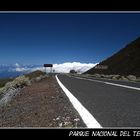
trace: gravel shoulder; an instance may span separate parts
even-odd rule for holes
[[[32,85],[26,87],[21,90],[19,94],[12,99],[7,105],[3,107],[1,105],[0,110],[0,127],[38,127],[57,128],[67,128],[80,127],[84,128],[86,127],[81,118],[77,112],[73,107],[69,100],[66,96],[65,94],[59,86],[54,76],[50,76],[38,82],[32,83]]]

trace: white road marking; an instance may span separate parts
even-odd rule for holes
[[[140,88],[129,86],[117,84],[108,82],[103,82],[106,84],[117,86],[127,88],[138,90],[140,90]]]
[[[91,81],[95,82],[102,83],[110,85],[122,87],[136,90],[140,90],[140,88],[136,87],[129,86],[125,85],[117,84],[109,82],[100,81],[100,80],[89,79],[77,77],[73,77],[75,78],[85,80]]]
[[[100,83],[105,83],[102,81],[96,80],[83,78],[77,77],[72,77],[75,78],[85,80],[92,81]]]
[[[60,81],[57,76],[57,75],[55,76],[58,83],[69,99],[74,107],[77,111],[86,125],[88,129],[89,128],[102,128],[102,127],[97,121],[85,107],[79,102],[77,98],[73,96],[73,95]]]

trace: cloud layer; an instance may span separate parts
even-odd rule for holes
[[[65,62],[67,63],[57,64],[53,64],[53,66],[52,70],[57,73],[68,73],[71,71],[69,70],[74,70],[78,72],[78,73],[82,73],[90,69],[96,65],[98,63],[93,64],[95,63],[88,63],[72,62]],[[40,70],[45,71],[45,67],[44,69],[43,65],[21,65],[17,63],[13,65],[0,65],[0,72],[18,72],[22,73],[29,72],[37,70]],[[50,68],[46,68],[46,71],[49,72],[50,72]]]
[[[68,63],[58,64],[54,64],[54,68],[56,72],[61,73],[69,73],[70,70],[74,70],[78,72],[79,73],[85,72],[86,71],[95,66],[97,64],[87,63],[74,62],[70,63],[72,62],[66,62]]]
[[[69,73],[70,70],[74,70],[78,72],[78,73],[82,73],[90,69],[96,65],[98,63],[93,64],[95,63],[88,63],[72,62],[65,62],[67,63],[57,64],[53,64],[53,71],[55,71],[57,73]],[[22,71],[31,71],[40,70],[45,71],[45,70],[43,66],[35,66],[31,68],[27,66],[25,67],[24,65],[24,67],[19,65],[19,64],[16,63],[16,66],[15,71],[21,72]],[[50,68],[46,68],[46,71],[49,72],[50,72]]]

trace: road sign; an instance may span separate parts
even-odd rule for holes
[[[47,74],[47,67],[50,67],[50,73],[52,73],[52,70],[53,64],[44,64],[44,66]]]
[[[44,64],[44,67],[53,67],[53,64]]]

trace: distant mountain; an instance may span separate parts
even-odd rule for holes
[[[0,78],[4,78],[15,77],[20,75],[25,74],[30,72],[36,68],[40,66],[38,65],[24,65],[16,63],[17,64],[1,64],[0,67]]]
[[[127,45],[126,46],[126,47],[122,49],[118,52],[112,56],[101,62],[94,67],[87,71],[86,74],[96,74],[94,73],[103,74],[117,74],[126,76],[127,75],[134,75],[140,77],[140,37],[135,40]]]

